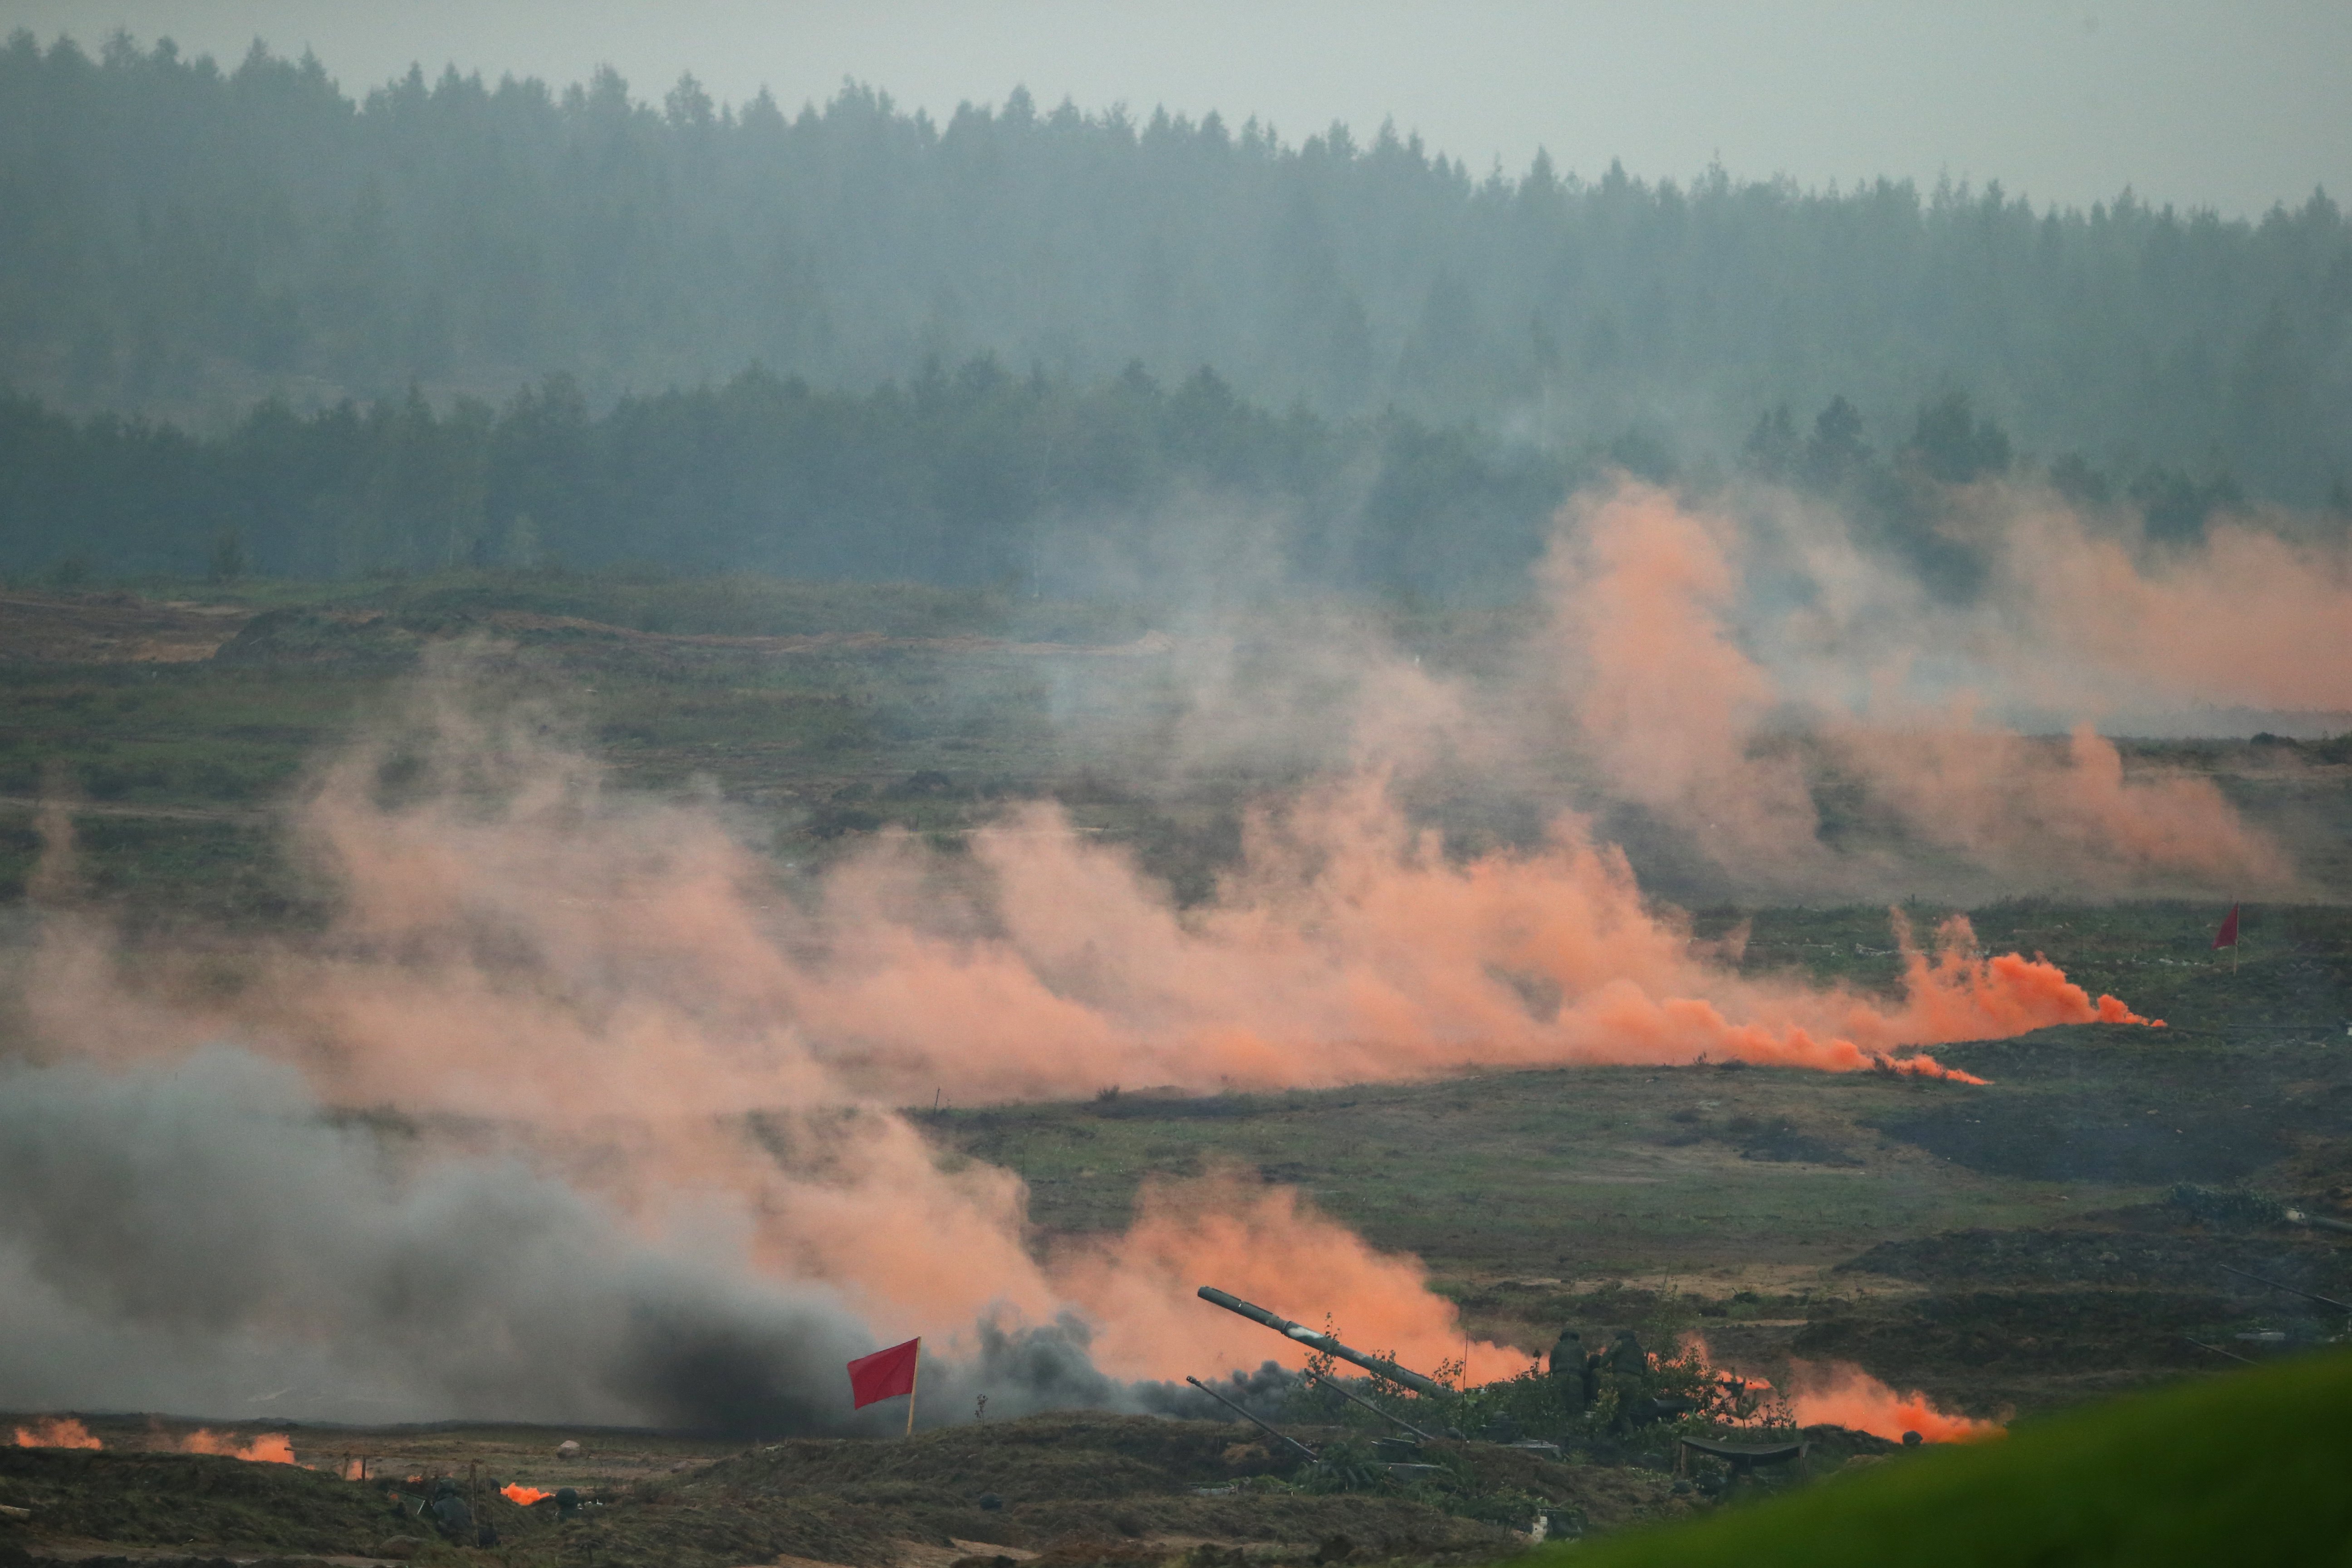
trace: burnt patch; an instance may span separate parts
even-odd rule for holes
[[[1835,1166],[1858,1166],[1864,1163],[1839,1145],[1798,1124],[1787,1116],[1759,1117],[1740,1113],[1717,1121],[1692,1109],[1669,1114],[1670,1130],[1658,1140],[1669,1147],[1684,1147],[1709,1142],[1730,1148],[1745,1160],[1776,1163],[1800,1163]]]

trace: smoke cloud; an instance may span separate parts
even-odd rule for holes
[[[1993,540],[2002,574],[1979,602],[1958,612],[1937,605],[1918,583],[1864,556],[1841,530],[1784,504],[1759,522],[1690,510],[1662,490],[1630,483],[1570,511],[1543,568],[1551,683],[1609,797],[1632,803],[1676,827],[1743,890],[1854,897],[1937,876],[1936,858],[1955,857],[1987,886],[2011,893],[2060,887],[2095,893],[2292,892],[2298,885],[2290,855],[2242,820],[2210,779],[2179,773],[2134,776],[2088,716],[2147,696],[2165,664],[2201,670],[2199,683],[2168,689],[2174,703],[2294,695],[2352,709],[2352,673],[2331,644],[2300,685],[2273,680],[2261,665],[2232,670],[2225,630],[2189,642],[2212,657],[2151,657],[2169,628],[2203,615],[2219,629],[2245,626],[2274,596],[2289,605],[2291,626],[2352,610],[2342,560],[2324,563],[2274,538],[2225,529],[2197,561],[2144,576],[2117,542],[2094,538],[2073,514],[2047,510],[1996,512],[1979,520]],[[2027,737],[1993,721],[1999,708],[2057,705],[2074,712],[2063,742]],[[1824,785],[1859,788],[1853,824],[1831,824],[1819,805]],[[2210,565],[2242,601],[2187,584]],[[2076,593],[2095,594],[2095,614],[2076,615]]]
[[[1945,1412],[1921,1393],[1897,1391],[1850,1363],[1816,1363],[1795,1361],[1791,1365],[1785,1394],[1800,1426],[1827,1423],[1896,1440],[1915,1431],[1927,1442],[1981,1441],[2004,1435],[2003,1423]]]
[[[787,884],[722,805],[614,790],[548,710],[493,693],[478,656],[444,652],[371,738],[324,762],[289,825],[295,847],[332,896],[321,931],[126,953],[75,909],[62,816],[39,884],[50,910],[24,989],[29,1052],[0,1069],[0,1304],[21,1328],[0,1352],[0,1398],[15,1403],[374,1416],[487,1415],[774,1431],[852,1429],[842,1363],[879,1344],[924,1334],[930,1416],[1076,1404],[1173,1408],[1169,1381],[1295,1352],[1191,1297],[1211,1281],[1430,1368],[1464,1353],[1458,1321],[1412,1259],[1380,1253],[1297,1194],[1228,1173],[1146,1185],[1123,1233],[1041,1250],[1013,1173],[943,1159],[899,1105],[1077,1097],[1117,1083],[1213,1092],[1427,1077],[1460,1068],[1736,1059],[1830,1070],[1943,1071],[1921,1048],[2063,1023],[2145,1021],[2036,958],[1983,952],[1960,918],[1918,938],[1897,921],[1905,972],[1894,996],[1742,973],[1643,889],[1593,814],[1631,808],[1669,824],[1757,886],[1857,889],[1916,863],[1843,843],[1816,801],[1824,768],[1850,773],[1906,839],[2000,878],[2061,873],[2102,887],[2291,880],[2290,863],[2199,779],[2137,775],[2094,727],[2052,742],[2002,729],[1918,671],[1961,668],[1962,613],[1916,617],[1862,695],[1832,689],[1826,651],[1905,617],[1880,567],[1796,522],[1806,593],[1759,567],[1762,526],[1632,484],[1570,510],[1541,574],[1538,627],[1498,673],[1430,672],[1366,632],[1352,657],[1304,666],[1297,689],[1338,736],[1327,773],[1259,803],[1211,897],[1189,906],[1045,801],[1013,806],[955,856],[887,832],[807,886]],[[1406,806],[1432,776],[1486,765],[1554,804],[1528,840],[1465,853]],[[2204,604],[2083,531],[2074,549],[2111,595],[2188,616]],[[2035,633],[2095,642],[2081,668],[2132,668],[2128,616]],[[1232,649],[1202,659],[1193,731],[1237,689]],[[2231,571],[2314,570],[2302,556],[2216,537]],[[1517,1371],[1517,1351],[1472,1344],[1472,1377]],[[2011,538],[2084,525],[2032,512]],[[2324,697],[2326,684],[2242,689]]]

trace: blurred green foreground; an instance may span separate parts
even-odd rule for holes
[[[2016,1427],[2007,1439],[1896,1458],[1752,1508],[1733,1508],[1703,1521],[1591,1543],[1549,1546],[1521,1561],[1600,1568],[1642,1565],[1838,1568],[1934,1568],[1945,1564],[2131,1564],[2140,1568],[2352,1563],[2352,1352],[2330,1352],[2105,1404]]]

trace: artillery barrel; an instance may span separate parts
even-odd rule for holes
[[[1383,1358],[1354,1350],[1333,1338],[1213,1287],[1203,1286],[1196,1291],[1200,1298],[1269,1329],[1287,1338],[1334,1357],[1348,1362],[1423,1395],[1437,1396],[1447,1392],[1433,1380]]]

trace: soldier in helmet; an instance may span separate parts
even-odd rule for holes
[[[1580,1333],[1571,1327],[1564,1326],[1549,1352],[1548,1373],[1568,1415],[1580,1417],[1588,1407],[1593,1394],[1594,1360],[1586,1351]]]
[[[474,1531],[471,1512],[466,1500],[454,1481],[445,1477],[436,1482],[432,1500],[427,1510],[436,1525],[446,1539],[461,1543],[470,1543]]]
[[[1647,1375],[1650,1370],[1648,1358],[1634,1331],[1629,1328],[1619,1331],[1608,1350],[1595,1357],[1596,1396],[1601,1385],[1616,1390],[1616,1412],[1612,1429],[1621,1431],[1650,1416]]]

